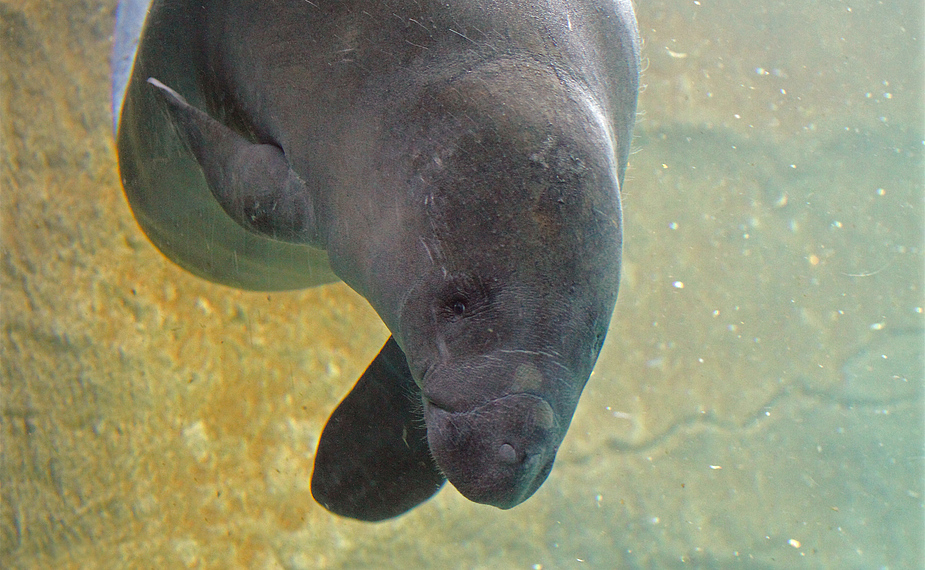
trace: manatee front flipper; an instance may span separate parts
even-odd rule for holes
[[[154,78],[147,81],[156,88],[166,102],[174,123],[202,169],[211,191],[227,214],[242,226],[259,234],[279,240],[308,244],[318,244],[318,230],[316,226],[311,193],[305,183],[291,168],[282,150],[275,145],[251,143],[236,132],[188,103],[181,95]]]
[[[440,489],[445,479],[433,460],[427,442],[426,430],[419,408],[420,389],[415,384],[403,353],[391,336],[353,389],[334,411],[323,430],[316,455],[311,488],[314,499],[335,514],[366,521],[379,521],[399,515],[428,499]]]

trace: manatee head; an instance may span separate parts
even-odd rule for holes
[[[377,293],[374,286],[366,292],[405,354],[414,380],[421,389],[428,444],[435,461],[451,483],[470,500],[509,509],[532,495],[546,479],[602,345],[617,296],[620,269],[621,215],[613,136],[599,108],[551,74],[539,73],[528,82],[512,87],[509,72],[500,67],[475,79],[453,81],[434,91],[404,118],[417,118],[418,130],[398,137],[409,141],[394,162],[405,169],[406,194],[414,205],[415,217],[402,219],[399,246],[383,252],[371,265],[391,286]]]

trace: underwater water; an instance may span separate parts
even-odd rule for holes
[[[923,111],[923,18],[921,2],[741,2],[737,1],[639,2],[635,8],[644,45],[638,124],[624,190],[624,276],[609,336],[548,480],[532,498],[509,512],[471,503],[447,485],[435,498],[398,519],[372,525],[335,517],[313,502],[309,488],[314,448],[328,415],[382,346],[389,333],[365,301],[342,284],[286,293],[244,292],[206,282],[169,263],[145,238],[122,195],[111,131],[108,62],[116,1],[0,1],[0,80],[2,255],[0,265],[0,566],[7,568],[766,568],[921,568],[925,564],[923,243],[925,122]]]

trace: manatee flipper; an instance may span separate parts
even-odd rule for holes
[[[391,336],[380,352],[361,377],[353,389],[333,412],[322,433],[315,459],[311,488],[314,499],[334,514],[367,521],[379,521],[399,515],[428,499],[440,489],[446,479],[436,465],[428,447],[426,430],[417,401],[420,391],[413,379],[404,354]]]
[[[316,225],[311,193],[304,181],[292,170],[282,150],[275,145],[252,143],[203,111],[192,106],[178,93],[152,77],[147,82],[155,87],[167,103],[171,118],[202,169],[211,192],[228,215],[242,226],[256,233],[278,240],[312,245],[318,243],[318,231]]]

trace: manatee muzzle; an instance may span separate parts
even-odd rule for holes
[[[515,506],[530,497],[546,479],[552,467],[562,435],[559,422],[550,404],[544,399],[532,394],[518,393],[497,398],[472,409],[463,411],[452,411],[445,409],[425,396],[424,411],[429,447],[438,465],[452,484],[469,500],[506,509]]]

